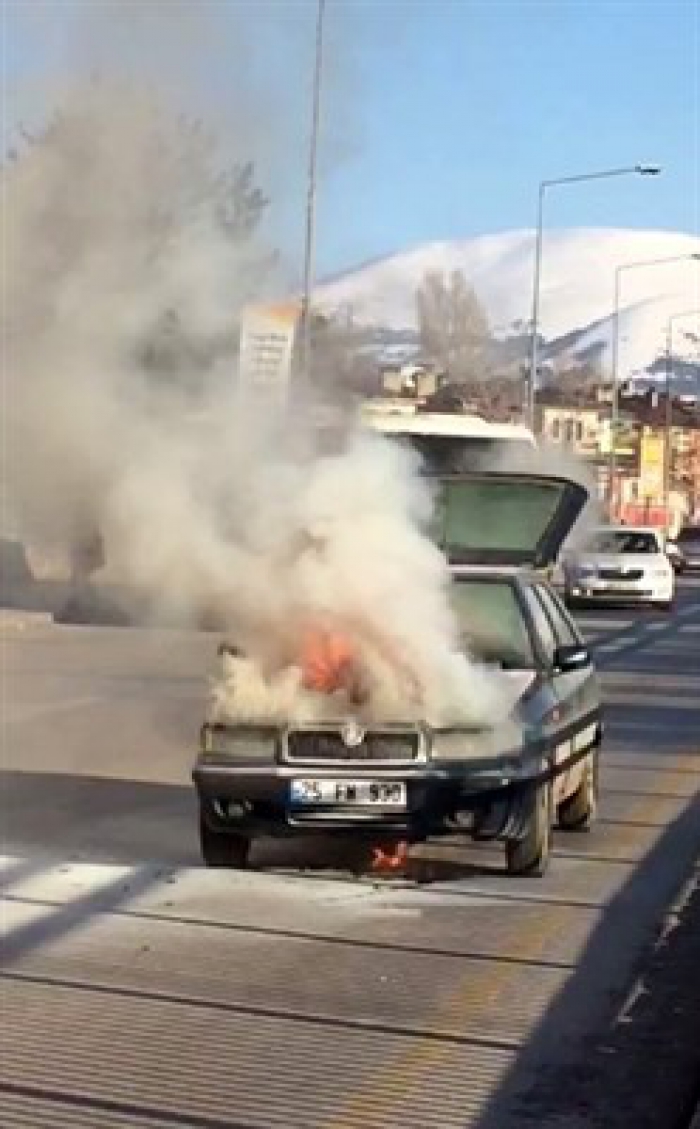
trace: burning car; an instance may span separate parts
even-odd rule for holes
[[[210,719],[203,727],[193,777],[199,801],[201,851],[208,866],[245,867],[254,837],[336,832],[372,846],[378,859],[401,861],[409,843],[447,834],[504,842],[507,871],[513,874],[543,874],[550,858],[553,825],[576,831],[589,827],[596,815],[599,750],[603,732],[599,686],[589,653],[574,622],[544,576],[585,504],[587,490],[568,479],[537,475],[471,472],[440,477],[432,534],[450,564],[452,606],[465,652],[498,684],[509,709],[469,722],[421,715],[420,695],[407,697],[404,717],[392,710],[377,716],[368,705],[373,690],[347,636],[324,630],[302,640],[298,660],[270,676],[278,679],[277,715],[264,723]],[[245,655],[224,646],[223,659],[238,680],[259,677]]]

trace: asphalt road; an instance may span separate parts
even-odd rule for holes
[[[420,849],[413,877],[391,881],[351,880],[310,847],[261,849],[249,874],[210,872],[199,867],[189,768],[215,643],[211,636],[43,625],[3,628],[2,822],[3,970],[0,982],[0,1125],[7,1126],[298,1127],[302,1129],[428,1129],[612,1128],[614,1119],[599,1098],[606,1074],[598,1059],[609,1033],[622,1031],[644,993],[647,954],[684,919],[700,849],[700,581],[684,581],[674,614],[607,609],[579,616],[603,673],[608,722],[601,817],[591,834],[557,834],[555,860],[546,878],[513,880],[502,873],[501,849],[449,843]],[[678,1129],[686,1095],[679,1087],[663,1129]],[[581,1072],[596,1059],[595,1094]]]

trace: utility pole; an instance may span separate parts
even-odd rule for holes
[[[700,315],[700,306],[672,315],[667,321],[665,371],[665,393],[663,491],[664,506],[668,521],[668,513],[670,501],[670,495],[673,482],[673,403],[672,386],[673,354],[673,330],[675,322],[693,316],[697,319]]]
[[[323,41],[325,6],[326,0],[318,0],[317,11],[311,128],[308,169],[302,303],[300,322],[301,345],[300,364],[301,376],[307,388],[310,380],[311,329],[311,294],[313,282],[315,239],[318,137],[319,132],[323,54]]]
[[[658,165],[639,164],[631,167],[616,168],[578,174],[541,181],[538,188],[538,198],[534,269],[529,382],[527,392],[527,422],[531,430],[535,429],[536,392],[538,371],[538,345],[540,294],[543,231],[543,218],[545,194],[549,188],[630,175],[657,176],[662,171]]]
[[[620,303],[622,274],[628,271],[637,269],[661,266],[686,261],[700,261],[700,253],[690,253],[647,260],[624,263],[617,266],[615,270],[614,303],[612,325],[612,391],[610,421],[611,441],[608,468],[608,499],[611,510],[614,504],[617,470],[615,439],[619,422],[619,400],[620,394],[619,365]]]

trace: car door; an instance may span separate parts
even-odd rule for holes
[[[574,754],[590,747],[596,741],[600,722],[600,695],[598,681],[592,662],[578,669],[555,673],[555,682],[562,705],[562,717],[567,727],[572,727],[570,739],[570,753]],[[549,619],[559,646],[586,646],[578,629],[556,594],[546,584],[536,584],[535,592]],[[574,764],[567,784],[572,784],[579,773],[579,766]]]
[[[529,584],[523,587],[522,594],[536,638],[538,655],[543,675],[543,688],[537,699],[542,705],[541,716],[533,720],[540,726],[544,739],[552,746],[549,755],[550,767],[554,770],[568,760],[572,752],[572,742],[570,736],[560,736],[571,721],[571,708],[566,681],[568,676],[556,671],[556,653],[559,645],[551,620],[536,593],[536,585]],[[557,773],[554,778],[554,800],[559,801],[562,785],[562,776]]]

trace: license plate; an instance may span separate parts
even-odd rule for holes
[[[291,782],[290,794],[292,805],[327,805],[405,808],[407,803],[406,782],[361,780],[303,779],[296,779]]]

